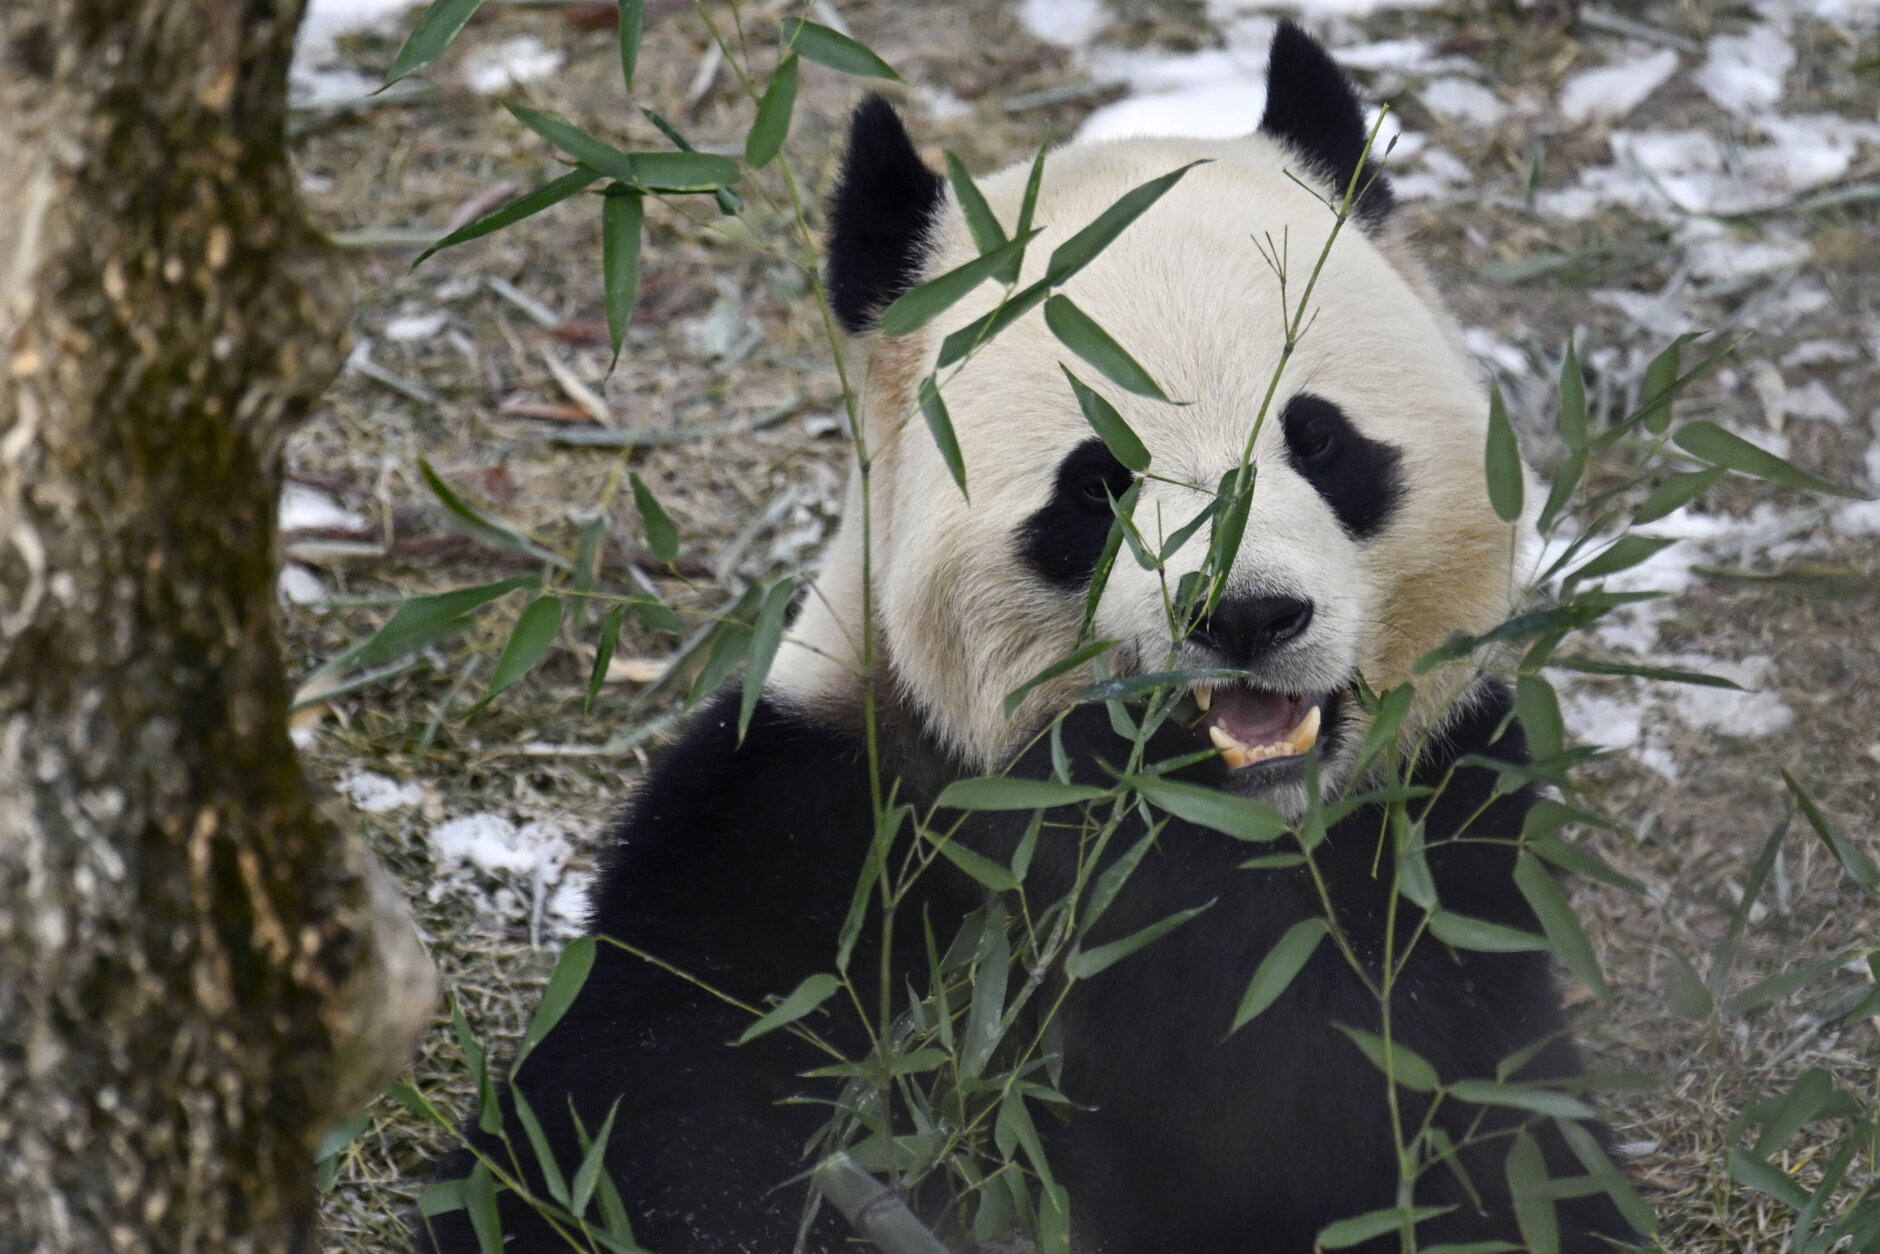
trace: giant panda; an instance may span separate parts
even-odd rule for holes
[[[1067,146],[1046,160],[1023,282],[1034,278],[1055,246],[1133,187],[1193,160],[1199,164],[1064,289],[1183,404],[1112,395],[1153,458],[1134,515],[1172,530],[1238,462],[1286,340],[1278,258],[1295,301],[1355,174],[1363,193],[1316,280],[1313,321],[1292,352],[1254,450],[1258,484],[1223,599],[1186,641],[1172,641],[1157,577],[1117,560],[1094,614],[1115,673],[1179,666],[1244,668],[1256,677],[1196,692],[1196,722],[1166,721],[1153,747],[1162,758],[1190,757],[1183,778],[1301,814],[1311,766],[1324,796],[1348,784],[1366,727],[1357,681],[1383,692],[1454,631],[1480,632],[1506,618],[1518,594],[1516,533],[1491,510],[1482,475],[1487,401],[1451,319],[1406,245],[1386,179],[1363,163],[1368,135],[1355,91],[1322,48],[1288,22],[1272,41],[1268,101],[1257,131],[1236,141],[1136,140]],[[950,781],[1000,770],[1047,775],[1054,760],[1098,783],[1118,744],[1104,705],[1075,703],[1088,672],[1038,685],[1010,715],[1003,698],[1077,646],[1090,580],[1131,474],[1091,432],[1058,368],[1066,355],[1034,310],[968,362],[945,390],[971,497],[910,413],[944,335],[994,307],[997,284],[986,284],[919,333],[882,338],[875,322],[897,295],[978,255],[962,209],[884,101],[857,109],[830,215],[827,291],[853,345],[870,449],[813,592],[803,602],[740,744],[735,689],[706,702],[644,781],[613,832],[592,897],[591,931],[617,937],[753,1007],[828,968],[873,831],[874,788],[925,805]],[[1328,1222],[1396,1204],[1398,1166],[1381,1075],[1336,1025],[1376,1029],[1378,1006],[1331,947],[1322,945],[1271,1009],[1234,1034],[1226,1029],[1254,970],[1284,931],[1320,909],[1300,868],[1241,869],[1246,845],[1172,818],[1093,938],[1127,935],[1180,909],[1216,903],[1192,921],[1078,986],[1062,1011],[1062,1089],[1078,1109],[1046,1135],[1071,1202],[1076,1248],[1113,1254],[1305,1254]],[[664,970],[604,944],[576,1004],[528,1057],[517,1078],[566,1171],[582,1158],[570,1108],[592,1132],[614,1111],[606,1163],[644,1247],[660,1254],[778,1254],[796,1245],[805,1148],[832,1096],[801,1074],[828,1060],[782,1032],[730,1049],[751,1016]],[[1455,668],[1426,676],[1406,728],[1424,739],[1417,779],[1449,785],[1421,811],[1437,893],[1447,909],[1532,932],[1538,924],[1512,881],[1512,846],[1533,799],[1463,757],[1526,760],[1507,690],[1482,674]],[[1416,949],[1392,1006],[1396,1036],[1449,1079],[1492,1076],[1499,1061],[1527,1048],[1521,1080],[1569,1080],[1579,1072],[1546,954],[1466,952],[1427,942]],[[1421,1177],[1419,1243],[1521,1242],[1500,1138],[1460,1155],[1469,1186],[1440,1167]],[[1381,954],[1387,924],[1374,808],[1334,824],[1317,855],[1343,922],[1368,962]],[[1603,1193],[1566,1186],[1556,1205],[1562,1251],[1601,1250],[1637,1234]],[[900,918],[958,919],[983,902],[983,889],[932,872]],[[501,1211],[513,1254],[568,1248],[506,1195]],[[418,1237],[454,1254],[479,1248],[462,1211],[434,1215]],[[871,636],[881,779],[867,767],[861,641]],[[1073,854],[1042,841],[1030,873],[1040,893],[1070,883]],[[1009,228],[1028,180],[1021,166],[979,185]],[[1440,1126],[1514,1129],[1508,1112],[1449,1103]],[[1535,1130],[1550,1175],[1586,1178],[1559,1132]],[[967,837],[992,857],[1009,852],[1015,828],[981,815]],[[808,1248],[853,1249],[854,1234],[824,1206]],[[896,990],[925,975],[923,952],[897,944]],[[1205,527],[1175,555],[1175,573],[1201,564]],[[864,554],[863,491],[871,491],[873,554]],[[1047,752],[1034,733],[1060,715],[1057,747]],[[816,1022],[853,1054],[837,1014]],[[459,1150],[439,1174],[462,1177],[471,1159]],[[1395,1232],[1360,1248],[1397,1249]]]

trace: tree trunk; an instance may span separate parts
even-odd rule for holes
[[[282,441],[337,369],[346,313],[332,254],[299,218],[284,149],[286,74],[302,0],[5,0],[0,5],[0,1250],[291,1251],[307,1247],[315,1217],[310,1148],[325,1126],[365,1101],[402,1064],[431,1008],[432,972],[395,892],[357,837],[321,812],[286,734],[287,686],[275,637],[273,551]]]

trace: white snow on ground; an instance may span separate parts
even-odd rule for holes
[[[1492,127],[1508,115],[1508,106],[1494,91],[1478,82],[1459,76],[1446,76],[1426,83],[1419,94],[1423,104],[1438,115],[1458,124],[1481,127]]]
[[[479,94],[492,95],[504,92],[512,86],[540,81],[558,73],[566,59],[562,52],[548,48],[536,37],[524,35],[473,48],[464,56],[462,73],[468,86]]]
[[[424,790],[414,782],[401,783],[381,774],[366,770],[355,770],[340,779],[337,786],[356,808],[369,813],[382,813],[394,810],[421,806],[424,800]]]
[[[355,30],[390,29],[417,0],[309,0],[299,29],[289,80],[292,101],[303,106],[358,98],[370,94],[382,85],[379,81],[352,68],[336,64],[338,37]]]
[[[485,913],[501,917],[525,916],[533,922],[538,913],[556,936],[570,934],[580,929],[585,913],[587,875],[567,871],[574,845],[557,820],[532,820],[519,824],[505,815],[482,812],[455,817],[432,828],[428,836],[442,876],[458,883],[493,877],[504,885],[489,893],[490,907]]]
[[[1207,50],[1189,55],[1094,49],[1088,60],[1094,76],[1127,84],[1129,97],[1095,110],[1080,127],[1077,138],[1087,141],[1130,137],[1176,135],[1207,138],[1228,138],[1247,134],[1256,127],[1265,103],[1265,52],[1244,48]]]
[[[328,593],[318,576],[306,567],[295,563],[286,563],[282,568],[277,581],[277,594],[283,602],[296,605],[310,605],[326,600]]]
[[[439,334],[448,323],[449,316],[446,312],[439,310],[397,317],[385,325],[383,333],[387,339],[400,342],[410,342],[428,340]]]
[[[1641,104],[1676,72],[1680,60],[1673,49],[1662,49],[1648,55],[1605,66],[1574,72],[1563,82],[1558,101],[1559,112],[1570,121],[1583,124],[1595,120],[1616,120],[1624,117]]]
[[[278,526],[281,531],[324,528],[358,530],[368,525],[364,516],[340,506],[329,494],[304,484],[289,482],[283,490],[278,515]]]
[[[1026,31],[1042,41],[1064,47],[1079,48],[1087,46],[1111,20],[1111,14],[1101,0],[1022,0],[1016,16]]]
[[[1779,27],[1772,23],[1753,26],[1746,33],[1714,35],[1708,43],[1706,61],[1692,75],[1698,87],[1722,109],[1744,117],[1772,107],[1781,101],[1785,79],[1796,60],[1796,52]]]

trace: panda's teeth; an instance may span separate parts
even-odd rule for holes
[[[1322,720],[1320,708],[1315,704],[1290,733],[1287,740],[1287,747],[1296,754],[1304,754],[1314,746],[1317,740]]]
[[[1212,687],[1207,685],[1198,685],[1193,688],[1194,699],[1198,709],[1205,713],[1210,709],[1212,701]]]
[[[1237,751],[1244,752],[1248,747],[1218,725],[1211,725],[1208,730],[1211,741],[1219,749],[1226,751]]]

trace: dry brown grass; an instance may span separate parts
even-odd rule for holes
[[[809,559],[833,520],[846,449],[832,420],[840,398],[818,314],[793,268],[721,234],[724,219],[652,206],[640,306],[618,369],[609,378],[600,301],[598,215],[580,200],[408,271],[410,248],[355,247],[359,320],[377,365],[436,397],[422,402],[357,372],[345,375],[289,451],[290,470],[396,531],[388,553],[315,558],[333,602],[285,614],[294,664],[306,670],[373,628],[398,598],[515,574],[513,563],[452,538],[416,471],[422,455],[462,491],[570,553],[583,518],[604,508],[616,546],[607,574],[625,588],[638,526],[620,480],[638,471],[681,524],[690,577],[650,576],[665,595],[696,609]],[[1675,608],[1666,645],[1720,656],[1769,655],[1774,689],[1799,717],[1778,741],[1676,734],[1677,784],[1623,758],[1589,771],[1590,796],[1633,833],[1597,841],[1611,861],[1649,886],[1648,899],[1587,887],[1576,895],[1617,994],[1615,1007],[1583,1006],[1579,1028],[1599,1069],[1645,1076],[1651,1087],[1612,1092],[1607,1102],[1663,1217],[1668,1249],[1776,1251],[1787,1239],[1781,1211],[1726,1179],[1724,1125],[1748,1102],[1818,1065],[1874,1097],[1877,1027],[1853,1022],[1810,1032],[1810,1017],[1862,978],[1846,973],[1708,1032],[1675,1017],[1665,995],[1672,947],[1706,960],[1726,927],[1745,869],[1787,804],[1776,766],[1789,765],[1846,835],[1874,850],[1880,803],[1880,546],[1837,537],[1799,563],[1701,583]],[[530,942],[531,885],[441,873],[425,834],[440,817],[488,808],[565,817],[590,850],[642,761],[630,734],[673,706],[611,685],[592,716],[580,712],[586,666],[568,651],[494,706],[468,716],[508,625],[500,614],[393,679],[309,713],[311,770],[332,780],[359,766],[426,785],[426,806],[361,817],[379,850],[408,886],[445,980],[486,1039],[518,1034],[552,956]],[[455,210],[503,183],[529,189],[556,172],[549,150],[489,101],[455,85],[458,49],[439,66],[430,95],[342,116],[309,118],[296,152],[315,220],[342,238],[418,228],[440,233]],[[1408,207],[1463,318],[1524,346],[1556,346],[1577,326],[1590,344],[1642,344],[1640,331],[1586,297],[1586,281],[1652,290],[1677,264],[1658,228],[1616,212],[1568,231],[1498,197],[1468,195]],[[1027,156],[1042,139],[1066,136],[1101,93],[1010,114],[1001,102],[1075,80],[1070,59],[1024,35],[1003,3],[903,4],[843,3],[852,27],[914,82],[948,86],[971,106],[962,118],[914,123],[931,156],[950,147],[978,170]],[[1781,892],[1749,931],[1733,984],[1744,985],[1805,959],[1880,940],[1874,904],[1848,887],[1817,840],[1799,826],[1790,836]],[[611,31],[579,28],[572,5],[491,5],[464,35],[464,47],[528,32],[568,56],[563,73],[517,94],[625,142],[660,143],[620,97]],[[327,1211],[326,1247],[339,1252],[403,1248],[398,1216],[443,1140],[383,1101],[373,1128],[348,1151]],[[1585,31],[1505,8],[1454,7],[1377,19],[1372,33],[1433,35],[1482,60],[1512,91],[1550,87],[1587,55]],[[1880,316],[1880,229],[1871,206],[1799,217],[1833,306],[1743,356],[1771,359],[1806,337],[1852,338]],[[641,90],[702,146],[737,146],[750,113],[724,74],[693,108],[683,103],[706,37],[675,5],[651,5]],[[1489,181],[1507,178],[1542,144],[1550,183],[1605,155],[1602,133],[1529,117],[1493,133],[1447,131],[1405,94],[1404,115]],[[1857,419],[1880,404],[1872,351],[1823,375],[1857,417],[1849,428],[1791,423],[1796,462],[1851,478],[1867,441]],[[791,148],[820,198],[854,84],[806,68]],[[617,425],[675,441],[623,451],[557,445],[570,422],[518,415],[518,406],[578,417],[545,352],[610,401]],[[1135,0],[1117,6],[1126,38],[1192,48],[1212,39],[1197,5]],[[415,1070],[420,1086],[461,1106],[468,1091],[442,1018]],[[1850,108],[1874,83],[1869,76],[1801,75],[1806,108]],[[1707,101],[1674,84],[1645,108],[1653,125],[1710,125]],[[1690,402],[1690,414],[1744,412],[1756,403],[1740,375],[1734,391],[1713,380]],[[1575,255],[1573,266],[1514,286],[1487,277],[1542,252]],[[382,336],[395,317],[443,309],[447,331],[404,344]],[[672,643],[629,623],[619,655],[657,660]],[[1834,1127],[1798,1137],[1788,1159],[1805,1181]],[[487,285],[508,281],[554,312],[552,332]],[[1701,11],[1655,5],[1648,17],[1698,35]],[[394,43],[361,38],[350,51],[368,69],[388,63]],[[1692,311],[1721,325],[1741,302],[1723,292]],[[704,439],[683,433],[758,420],[762,428]],[[1771,494],[1741,486],[1723,499],[1735,511]],[[781,216],[757,214],[765,241],[787,240]]]

